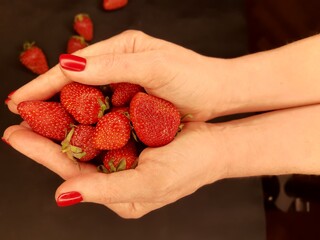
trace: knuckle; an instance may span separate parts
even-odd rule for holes
[[[126,30],[121,33],[124,36],[132,38],[132,37],[136,37],[145,36],[145,33],[139,30],[128,29],[130,30]]]
[[[144,216],[146,213],[143,208],[139,208],[138,204],[132,203],[128,203],[126,209],[120,212],[117,212],[117,214],[121,217],[125,219],[138,219]]]
[[[128,212],[121,215],[123,216],[120,217],[127,219],[138,219],[142,217],[143,216],[145,215],[141,212],[133,211],[132,212]]]
[[[141,45],[141,43],[143,43],[147,35],[141,31],[137,30],[125,30],[121,35],[123,42],[124,40],[125,47],[125,51],[128,52],[132,53],[137,51]]]

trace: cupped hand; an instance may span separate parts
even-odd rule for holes
[[[53,171],[66,180],[56,191],[56,199],[64,193],[75,192],[80,193],[84,202],[91,202],[105,205],[119,215],[125,218],[138,218],[152,211],[175,201],[194,192],[201,187],[224,177],[226,170],[226,162],[219,161],[219,141],[216,140],[215,133],[210,124],[202,123],[187,123],[183,131],[168,145],[158,148],[147,148],[140,154],[138,166],[134,169],[108,174],[97,172],[95,166],[88,163],[81,163],[80,168],[60,151],[60,146],[45,138],[33,132],[24,124],[12,126],[5,131],[4,138],[17,150]]]
[[[75,53],[77,55],[86,59],[86,65],[83,71],[77,72],[63,69],[59,64],[47,72],[20,88],[11,96],[8,105],[11,111],[17,112],[16,107],[21,101],[28,100],[45,100],[49,98],[60,91],[62,87],[71,81],[92,85],[103,85],[115,82],[129,82],[141,85],[145,88],[148,93],[165,99],[175,104],[183,115],[188,114],[194,115],[192,121],[206,121],[218,115],[222,115],[224,111],[228,111],[228,100],[226,91],[228,84],[226,76],[228,71],[225,71],[228,65],[226,60],[206,57],[180,46],[158,39],[149,36],[141,32],[130,30],[111,38],[92,45]]]

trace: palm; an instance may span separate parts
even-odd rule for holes
[[[136,169],[110,174],[99,173],[94,165],[81,163],[80,168],[65,155],[61,152],[59,144],[54,143],[50,140],[39,135],[33,132],[29,128],[22,125],[13,126],[8,129],[6,135],[9,136],[10,142],[13,147],[30,158],[53,171],[67,181],[58,188],[57,192],[61,192],[66,187],[63,185],[70,183],[82,188],[91,197],[90,201],[103,204],[122,216],[138,217],[177,200],[192,193],[202,186],[220,178],[223,171],[223,163],[217,163],[215,167],[216,177],[204,177],[209,175],[208,173],[216,156],[212,155],[207,155],[203,158],[203,152],[209,152],[205,148],[203,144],[193,144],[201,141],[208,133],[207,124],[203,123],[188,123],[182,131],[171,143],[165,146],[157,148],[148,148],[143,151],[139,158],[139,163]],[[41,148],[41,152],[36,150]],[[94,183],[95,188],[91,188]]]

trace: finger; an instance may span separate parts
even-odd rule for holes
[[[69,55],[61,55],[60,62],[61,69],[67,78],[77,82],[93,85],[103,85],[114,82],[125,82],[134,83],[150,89],[159,87],[166,84],[167,79],[172,79],[174,76],[174,72],[169,69],[173,69],[167,65],[169,54],[165,51],[157,50],[159,51],[150,51],[138,53],[132,53],[122,54],[115,53],[88,57],[85,59],[77,59],[75,60],[85,64],[85,68],[81,71],[74,71],[69,69],[69,62],[73,63],[74,57]]]
[[[3,137],[11,146],[23,154],[39,163],[56,173],[64,179],[68,179],[72,177],[90,172],[95,172],[96,168],[92,165],[84,163],[80,163],[80,167],[71,160],[67,158],[65,154],[61,152],[61,147],[57,144],[48,139],[37,134],[27,127],[25,127],[24,123],[21,125],[15,125],[10,127],[5,130]]]
[[[62,194],[72,192],[77,192],[81,194],[84,202],[92,202],[106,205],[109,204],[135,202],[145,202],[152,193],[154,196],[154,189],[148,186],[148,182],[140,172],[136,170],[128,170],[109,174],[95,172],[97,173],[90,173],[77,176],[66,181],[56,190],[56,199]]]
[[[164,41],[157,41],[151,37],[138,31],[127,31],[108,39],[89,46],[74,53],[74,55],[85,57],[111,53],[126,53],[136,51],[142,51],[147,48],[152,49],[157,47],[164,43]],[[59,65],[56,65],[44,74],[39,76],[15,91],[13,95],[9,97],[11,100],[9,105],[8,103],[9,108],[12,112],[17,113],[16,107],[21,101],[30,100],[45,100],[50,98],[60,91],[62,87],[71,81],[60,71]]]
[[[33,80],[23,86],[14,92],[7,104],[11,112],[17,113],[17,106],[20,102],[30,100],[43,100],[48,99],[55,95],[56,93],[60,91],[62,87],[70,81],[61,73],[59,66],[55,66],[48,71],[44,74],[39,76]]]

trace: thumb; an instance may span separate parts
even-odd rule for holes
[[[168,60],[168,54],[162,50],[156,50],[152,51],[133,53],[113,53],[83,58],[75,55],[67,54],[62,54],[59,59],[60,68],[67,78],[73,81],[91,85],[102,85],[119,82],[127,82],[137,84],[147,88],[154,88],[165,83],[160,82],[170,78],[170,72],[167,64]]]
[[[136,170],[125,170],[127,171],[118,172],[110,174],[100,173],[99,172],[84,174],[68,179],[61,185],[59,187],[56,192],[56,201],[58,206],[69,206],[81,202],[90,202],[102,204],[124,203],[134,201],[140,199],[143,195],[141,187],[143,183],[141,176]]]

